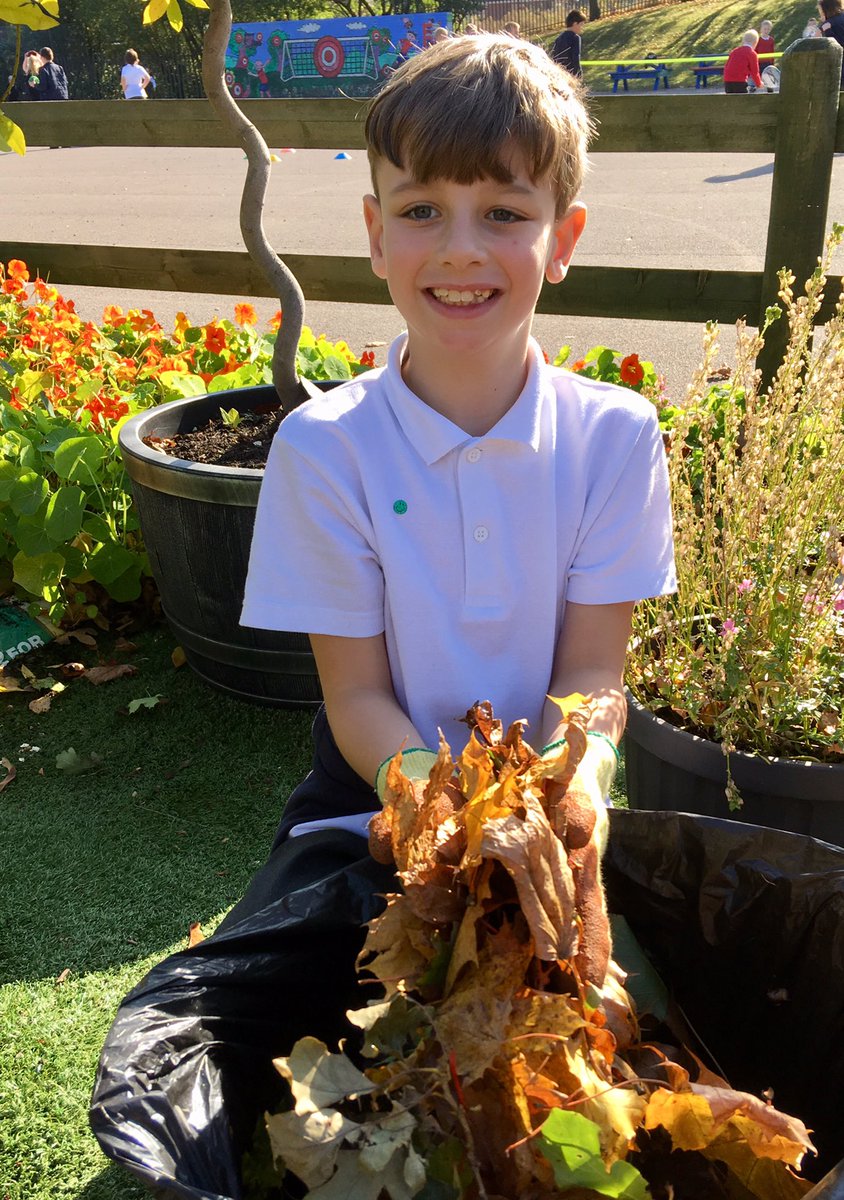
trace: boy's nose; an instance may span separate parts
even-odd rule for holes
[[[475,221],[468,217],[455,217],[445,222],[439,249],[440,260],[444,265],[461,266],[481,261],[484,256],[482,241]]]

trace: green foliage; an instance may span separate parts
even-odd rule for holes
[[[608,1171],[601,1156],[600,1133],[598,1125],[581,1114],[556,1108],[552,1111],[542,1126],[539,1142],[540,1149],[553,1167],[556,1185],[562,1189],[583,1188],[603,1196],[612,1197],[618,1200],[648,1200],[650,1194],[643,1177],[635,1167],[623,1160],[616,1161]]]
[[[626,387],[639,393],[653,394],[661,386],[652,362],[640,360],[638,355],[634,353],[623,357],[619,351],[599,345],[590,349],[583,358],[573,363],[568,369],[584,377],[603,381]],[[553,362],[555,366],[565,366],[570,356],[570,346],[564,345]]]
[[[249,303],[235,305],[235,322],[217,320],[196,327],[180,312],[170,335],[164,332],[150,310],[124,312],[117,305],[106,306],[102,326],[80,320],[71,303],[38,278],[31,284],[25,263],[12,259],[5,269],[0,263],[0,595],[11,592],[66,626],[98,615],[105,599],[123,604],[140,598],[149,566],[117,441],[120,426],[135,413],[168,400],[272,382],[271,361],[276,332],[257,332],[255,310]],[[332,343],[304,328],[298,354],[299,374],[313,380],[345,380],[368,368],[343,341]]]

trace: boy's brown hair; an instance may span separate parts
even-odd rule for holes
[[[375,171],[379,160],[385,159],[424,183],[443,178],[467,185],[485,177],[508,183],[513,179],[507,164],[514,146],[523,153],[532,182],[547,176],[555,194],[558,215],[566,210],[579,191],[587,164],[587,147],[593,128],[584,104],[582,84],[538,47],[501,35],[481,34],[438,43],[404,63],[370,105],[365,128],[370,166],[376,191]]]

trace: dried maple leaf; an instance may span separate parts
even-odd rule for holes
[[[87,668],[84,672],[84,676],[91,684],[100,685],[124,677],[137,675],[137,667],[130,664],[112,664]]]
[[[531,801],[523,818],[512,813],[503,819],[484,821],[480,846],[481,855],[501,862],[514,880],[521,906],[531,931],[536,957],[546,961],[571,958],[576,951],[578,938],[575,917],[574,883],[563,845],[554,833],[540,804]]]

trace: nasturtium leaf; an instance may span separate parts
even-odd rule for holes
[[[32,557],[20,552],[13,558],[14,582],[34,595],[42,596],[48,588],[55,586],[61,578],[64,567],[64,557],[56,552],[45,553]]]
[[[79,429],[77,425],[68,423],[66,426],[54,425],[44,433],[43,438],[38,447],[41,453],[54,453],[66,441],[78,437]]]
[[[0,502],[9,500],[13,489],[19,478],[20,472],[16,464],[2,457],[2,448],[0,448]]]
[[[136,565],[137,559],[131,552],[115,542],[108,542],[98,546],[88,557],[87,566],[95,580],[107,587],[115,581],[127,571]]]
[[[50,553],[58,550],[58,540],[51,537],[45,526],[42,514],[30,517],[21,517],[10,528],[19,551],[30,558],[36,558],[41,555]]]
[[[617,1160],[608,1171],[601,1156],[599,1127],[578,1112],[554,1109],[542,1126],[538,1144],[541,1151],[551,1164],[557,1186],[561,1189],[583,1188],[619,1200],[649,1200],[649,1192],[643,1176],[628,1162]]]
[[[85,508],[85,494],[80,488],[72,486],[61,486],[53,494],[48,501],[45,517],[46,530],[55,543],[72,540],[80,532]]]
[[[184,397],[203,395],[207,390],[205,383],[199,376],[176,371],[165,371],[160,374],[158,378],[167,389],[172,390]]]
[[[54,467],[57,475],[64,480],[89,484],[98,482],[106,452],[106,448],[96,436],[83,436],[66,440],[56,451],[54,457]]]
[[[141,593],[141,579],[143,564],[142,556],[132,554],[134,560],[125,571],[106,585],[109,596],[114,600],[120,602],[127,602],[137,599]]]
[[[26,144],[23,132],[17,124],[0,111],[0,151],[12,151],[21,156],[25,155]]]
[[[347,360],[336,355],[330,354],[323,359],[323,368],[328,379],[335,380],[346,380],[352,377],[351,369]]]
[[[33,471],[25,471],[19,475],[10,492],[9,501],[12,510],[20,516],[33,516],[49,496],[50,492],[49,485],[44,477]]]

